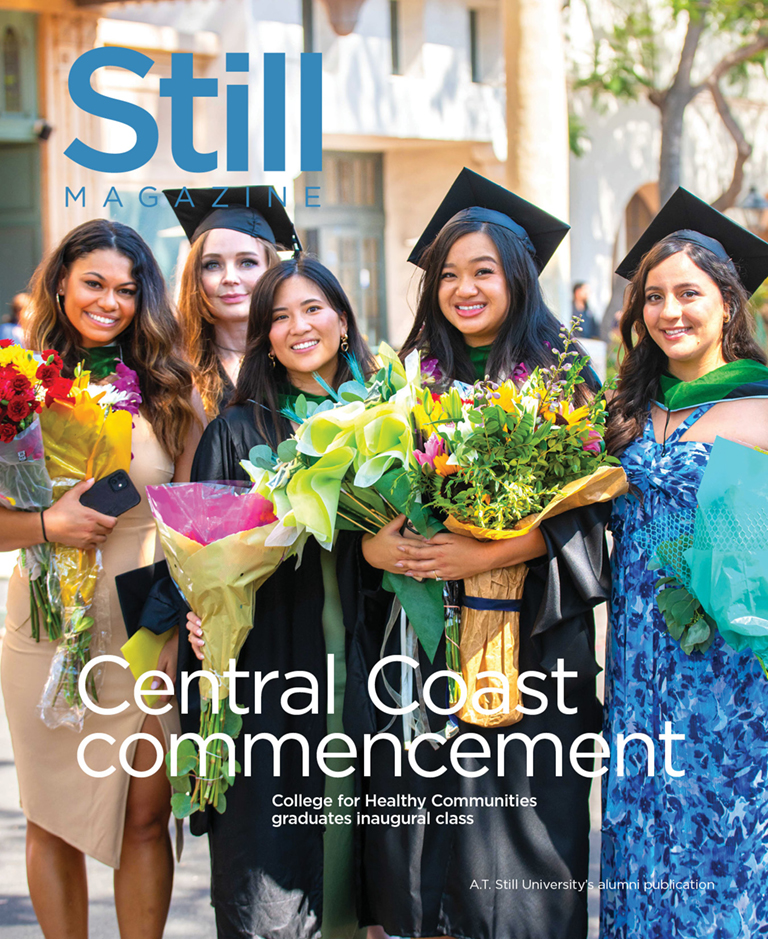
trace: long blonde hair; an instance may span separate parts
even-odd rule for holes
[[[224,381],[215,339],[215,312],[205,293],[202,280],[202,260],[208,233],[207,231],[192,244],[181,275],[178,305],[178,317],[181,330],[183,352],[192,366],[196,385],[201,396],[207,416],[211,420],[218,415],[224,388]],[[268,269],[279,263],[279,256],[274,245],[260,238],[255,238],[265,249]]]
[[[76,260],[98,250],[114,250],[132,263],[132,277],[138,285],[135,318],[117,339],[125,364],[137,372],[142,398],[142,408],[163,448],[174,461],[181,455],[190,428],[197,418],[191,403],[193,384],[191,367],[179,355],[180,333],[167,292],[163,276],[149,247],[134,230],[120,223],[103,219],[93,219],[73,229],[50,256],[42,261],[33,275],[30,291],[32,296],[25,323],[28,345],[35,350],[55,349],[61,356],[69,375],[86,353],[79,333],[66,316],[58,299],[60,279]]]

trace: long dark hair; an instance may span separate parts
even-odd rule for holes
[[[609,406],[609,416],[606,429],[606,446],[609,453],[618,454],[633,440],[642,434],[647,418],[649,404],[658,394],[660,377],[667,367],[667,357],[647,332],[643,317],[646,281],[650,271],[668,258],[680,252],[685,253],[698,268],[714,281],[720,291],[729,319],[723,326],[722,353],[726,363],[747,358],[766,364],[766,356],[753,337],[753,319],[749,307],[749,299],[732,261],[720,259],[709,249],[671,234],[648,250],[631,282],[621,323],[624,354],[620,367],[618,389]]]
[[[476,379],[463,334],[445,318],[440,309],[439,290],[443,269],[450,250],[459,238],[471,233],[480,232],[490,237],[498,251],[509,294],[509,308],[492,347],[486,370],[493,379],[507,379],[521,362],[532,372],[535,367],[553,365],[558,351],[562,351],[561,324],[546,305],[532,258],[520,240],[512,232],[491,223],[465,219],[456,219],[448,222],[441,230],[424,256],[424,268],[414,324],[401,350],[403,358],[416,348],[438,359],[440,369],[446,381],[458,380],[472,383]],[[590,370],[585,375],[585,385],[595,392],[598,386]],[[586,397],[581,384],[577,389],[578,398]]]
[[[278,414],[278,395],[280,387],[289,384],[286,369],[278,360],[269,359],[269,338],[276,292],[282,283],[294,277],[304,277],[311,281],[320,289],[330,305],[338,314],[346,316],[346,330],[350,356],[356,358],[366,378],[376,369],[375,361],[359,331],[349,299],[334,274],[316,259],[304,254],[281,262],[264,273],[255,287],[251,300],[246,349],[232,403],[236,405],[250,402],[254,404],[256,427],[265,438],[274,444],[278,441],[278,434],[283,436],[290,431],[287,424]],[[347,358],[339,353],[336,371],[331,385],[336,388],[353,377]],[[267,413],[271,414],[274,433],[265,420]]]
[[[174,460],[182,453],[187,434],[196,417],[191,401],[193,387],[191,366],[178,354],[180,334],[160,269],[149,247],[133,229],[118,222],[102,219],[94,219],[80,225],[68,233],[55,251],[37,267],[31,282],[31,298],[26,327],[30,347],[35,350],[54,349],[61,355],[66,371],[71,375],[75,367],[86,355],[79,333],[66,316],[58,300],[58,291],[62,275],[80,258],[98,250],[114,250],[132,263],[131,276],[138,286],[135,317],[117,340],[124,362],[137,373],[142,397],[142,407],[165,451]]]

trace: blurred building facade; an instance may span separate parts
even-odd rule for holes
[[[0,306],[21,288],[42,253],[78,222],[100,214],[134,225],[151,244],[169,277],[187,248],[174,217],[159,191],[164,188],[271,183],[287,202],[307,246],[336,272],[351,296],[370,341],[401,342],[410,326],[418,277],[405,259],[452,179],[464,165],[497,180],[570,222],[574,229],[542,279],[549,301],[563,319],[569,318],[571,278],[589,282],[596,314],[611,306],[615,262],[657,208],[658,114],[650,105],[619,105],[598,112],[586,95],[572,95],[571,106],[583,120],[589,142],[584,157],[569,157],[566,91],[569,64],[583,52],[585,23],[577,0],[572,1],[563,17],[560,0],[282,0],[156,0],[76,6],[71,0],[0,0],[0,31],[5,101],[0,102],[0,162],[5,183],[0,200]],[[132,173],[95,174],[65,158],[64,150],[75,137],[104,151],[126,150],[136,137],[125,124],[92,118],[71,104],[66,84],[70,66],[78,54],[97,46],[127,46],[147,54],[155,63],[144,79],[123,69],[101,68],[94,75],[94,85],[101,93],[136,103],[153,115],[160,130],[155,157]],[[220,150],[217,171],[195,175],[180,170],[171,154],[170,99],[159,96],[159,79],[170,77],[173,52],[192,53],[195,77],[218,78],[219,98],[198,98],[194,106],[195,148],[201,152]],[[728,165],[728,146],[702,100],[691,108],[692,140],[686,140],[684,182],[705,197],[714,197]],[[286,57],[286,168],[283,174],[263,171],[263,54],[282,51]],[[249,52],[249,171],[226,173],[224,86],[243,77],[226,73],[226,53]],[[323,170],[300,172],[300,55],[312,51],[323,55]],[[751,168],[766,164],[768,127],[755,134]]]
[[[0,3],[0,194],[0,318],[14,294],[24,290],[31,272],[47,247],[64,232],[89,216],[83,211],[64,212],[62,195],[65,178],[71,186],[94,185],[91,173],[64,160],[56,145],[62,140],[99,131],[89,116],[68,106],[67,78],[70,66],[80,54],[93,47],[97,36],[98,9],[79,8],[68,0],[15,0]]]

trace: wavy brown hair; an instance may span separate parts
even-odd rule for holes
[[[509,294],[509,309],[491,349],[487,367],[488,374],[497,381],[509,378],[521,362],[532,372],[536,366],[547,367],[555,363],[557,355],[563,348],[560,323],[545,303],[534,261],[518,237],[503,227],[479,220],[453,219],[444,226],[426,252],[414,324],[400,352],[401,359],[417,348],[436,358],[446,382],[457,380],[474,383],[474,370],[463,334],[444,317],[439,305],[439,290],[444,266],[451,248],[463,236],[478,232],[488,235],[498,251]],[[575,395],[580,405],[599,387],[592,370],[584,371],[584,383],[577,386]],[[573,344],[580,354],[585,354],[578,344]]]
[[[32,298],[26,320],[27,343],[35,350],[54,349],[61,355],[67,374],[72,375],[75,367],[86,355],[79,333],[66,316],[58,300],[58,289],[62,277],[76,260],[98,250],[114,250],[132,263],[132,279],[138,284],[134,319],[117,339],[124,363],[137,372],[142,398],[142,408],[163,448],[174,461],[181,455],[189,429],[197,418],[191,403],[193,388],[191,367],[177,353],[180,343],[180,332],[168,296],[163,276],[149,247],[133,229],[120,223],[103,219],[93,219],[73,229],[47,259],[41,262],[33,276],[30,288]]]
[[[188,255],[181,275],[178,305],[178,317],[181,329],[183,351],[194,369],[195,383],[201,396],[207,416],[211,419],[218,415],[224,388],[224,381],[215,339],[215,312],[204,291],[202,279],[202,260],[208,235],[207,231],[194,242]],[[268,269],[280,262],[276,246],[260,238],[255,238],[265,249]]]
[[[667,358],[646,330],[643,317],[646,281],[650,271],[668,258],[680,252],[685,253],[700,270],[713,280],[719,289],[730,318],[723,326],[722,353],[726,362],[749,358],[765,365],[767,357],[753,337],[753,318],[749,306],[749,299],[732,260],[718,258],[710,249],[671,234],[652,247],[644,257],[630,284],[625,310],[621,318],[621,331],[624,353],[619,372],[618,390],[609,405],[609,416],[606,429],[606,446],[609,453],[618,454],[642,433],[647,419],[649,406],[658,393],[660,379],[667,367]]]
[[[265,420],[265,414],[271,414],[273,428],[277,430],[285,423],[278,415],[278,395],[281,387],[288,384],[286,368],[276,358],[273,363],[269,356],[270,343],[269,336],[273,321],[273,311],[276,293],[281,284],[294,277],[305,277],[318,287],[337,314],[346,316],[347,326],[348,355],[358,362],[363,373],[368,378],[376,369],[376,363],[359,331],[349,299],[334,274],[317,260],[304,254],[281,262],[261,276],[254,290],[251,302],[246,351],[240,371],[233,405],[253,403],[256,427],[264,438],[275,444],[279,442]],[[331,383],[334,388],[353,378],[349,360],[343,355],[339,355],[336,372]]]

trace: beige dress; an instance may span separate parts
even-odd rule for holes
[[[81,734],[67,727],[51,729],[41,721],[38,704],[57,644],[42,638],[39,644],[31,639],[28,580],[16,568],[10,581],[7,602],[6,634],[1,647],[0,676],[20,788],[22,809],[29,820],[112,868],[119,868],[127,795],[131,777],[119,767],[119,752],[121,741],[140,731],[147,715],[138,709],[133,698],[133,678],[130,671],[110,663],[105,667],[99,694],[99,705],[113,707],[126,700],[130,706],[117,715],[103,716],[88,710]],[[106,652],[120,657],[120,648],[127,639],[114,581],[116,575],[149,564],[161,556],[144,487],[171,482],[174,470],[171,461],[158,442],[147,419],[134,417],[130,476],[143,498],[138,506],[121,516],[103,548],[104,581],[109,593],[109,638]],[[94,771],[116,766],[114,774],[96,779],[85,773],[77,763],[77,748],[86,734],[109,734],[116,742],[91,741],[86,750],[87,763]],[[160,717],[167,743],[169,734],[180,732],[175,708]]]

